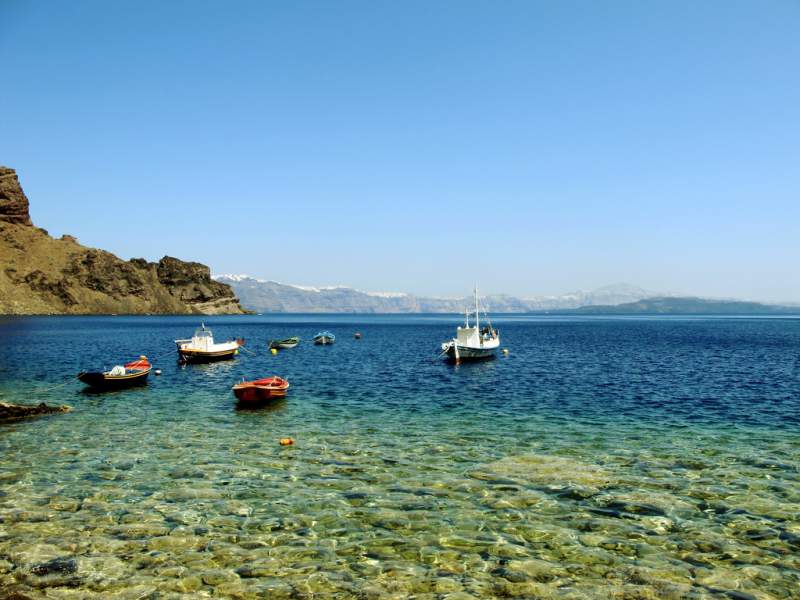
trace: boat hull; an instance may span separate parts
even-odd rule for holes
[[[240,383],[233,386],[232,391],[239,402],[245,404],[256,404],[268,402],[276,399],[280,399],[285,397],[289,388],[289,382],[276,377],[271,379]]]
[[[299,338],[289,338],[284,340],[274,340],[270,342],[269,347],[271,349],[288,349],[296,347],[299,343]]]
[[[451,345],[445,352],[446,357],[450,360],[454,361],[458,360],[462,361],[469,360],[484,360],[494,358],[496,355],[497,347],[485,348],[477,348],[466,346],[458,345],[458,358],[456,355],[456,349],[455,345]]]
[[[314,343],[317,345],[329,345],[334,343],[336,339],[326,336],[319,336],[321,337],[314,338]]]
[[[233,359],[238,352],[238,348],[234,348],[226,350],[210,352],[196,350],[180,349],[178,350],[179,358],[182,362],[191,363],[206,363],[224,360]]]
[[[120,376],[110,376],[102,372],[80,372],[77,377],[80,381],[95,390],[115,390],[138,386],[146,384],[150,369]]]

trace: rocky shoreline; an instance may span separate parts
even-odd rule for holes
[[[0,423],[5,422],[14,421],[26,418],[51,414],[69,412],[72,408],[68,405],[52,406],[48,405],[43,402],[37,405],[20,405],[3,402],[0,402]]]

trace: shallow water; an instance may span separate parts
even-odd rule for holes
[[[197,319],[178,317],[0,319],[0,401],[70,403],[73,412],[0,426],[0,588],[48,598],[286,597],[437,598],[798,598],[800,590],[800,319],[576,319],[507,317],[496,320],[509,355],[490,362],[454,366],[435,360],[437,343],[452,335],[457,319],[444,316],[256,316],[207,318],[218,338],[244,336],[249,349],[232,362],[179,367],[171,340],[191,334]],[[145,352],[164,373],[142,389],[87,395],[74,380],[51,390],[82,368],[109,366]],[[283,375],[293,384],[288,398],[262,411],[236,411],[230,387],[238,378]],[[301,334],[302,345],[272,357],[266,350],[267,339]],[[311,336],[324,328],[339,336],[334,347],[312,346]],[[295,446],[280,447],[279,438],[294,437]]]

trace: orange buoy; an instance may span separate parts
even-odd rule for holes
[[[295,441],[291,438],[283,438],[279,440],[280,445],[284,446],[293,445]]]

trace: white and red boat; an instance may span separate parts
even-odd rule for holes
[[[273,376],[253,381],[243,381],[233,386],[232,390],[237,399],[241,402],[246,403],[254,403],[265,402],[273,399],[285,397],[288,389],[290,385],[288,381],[277,376]]]

